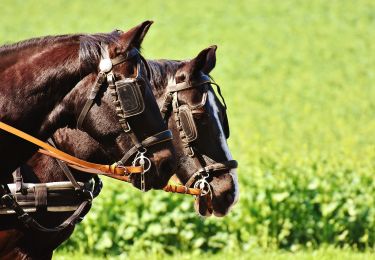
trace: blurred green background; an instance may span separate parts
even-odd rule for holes
[[[229,215],[222,219],[215,218],[203,219],[194,214],[192,197],[152,192],[144,194],[123,183],[106,181],[102,194],[96,199],[92,210],[77,228],[72,238],[59,249],[59,257],[72,253],[84,255],[91,254],[99,257],[160,256],[181,254],[187,259],[196,255],[207,254],[219,257],[244,258],[256,255],[261,250],[260,257],[287,259],[279,250],[308,252],[328,246],[345,249],[332,249],[334,253],[321,253],[319,259],[357,250],[365,250],[370,258],[375,246],[375,1],[324,0],[308,1],[289,0],[209,1],[42,1],[0,0],[0,43],[4,44],[42,35],[87,32],[109,32],[116,28],[126,30],[149,18],[155,21],[143,43],[143,54],[148,58],[186,59],[196,56],[199,51],[213,44],[218,44],[217,63],[212,75],[221,86],[229,107],[231,134],[229,144],[233,155],[239,162],[240,200]]]

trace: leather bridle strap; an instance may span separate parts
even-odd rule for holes
[[[97,77],[97,79],[96,83],[92,89],[84,106],[81,112],[77,121],[77,129],[80,129],[81,131],[82,124],[87,114],[91,108],[94,102],[98,92],[99,92],[100,88],[104,83],[106,79],[106,75],[102,72],[100,72]]]
[[[218,171],[229,170],[234,169],[238,167],[238,164],[236,160],[228,160],[228,161],[217,163],[211,164],[207,166],[203,167],[193,174],[186,183],[186,187],[190,188],[194,183],[197,177],[201,176],[202,173],[207,172],[213,172]]]
[[[17,136],[42,148],[39,152],[49,155],[53,157],[64,161],[71,165],[74,165],[89,170],[96,170],[97,174],[112,175],[110,174],[118,175],[122,175],[136,173],[143,173],[143,167],[139,166],[120,166],[116,164],[110,165],[106,165],[91,163],[80,159],[70,155],[30,135],[17,129],[2,122],[0,122],[0,129]]]
[[[159,133],[149,137],[145,139],[141,142],[141,146],[147,148],[162,142],[169,141],[173,139],[173,136],[171,131],[170,130],[166,130]],[[138,148],[135,146],[133,146],[121,159],[118,163],[118,164],[122,165],[134,154],[138,151]]]
[[[111,58],[112,66],[114,66],[120,64],[140,54],[138,50],[136,48],[132,48],[126,55],[122,54],[121,54],[116,57],[112,59]]]
[[[202,161],[199,153],[194,152],[194,149],[191,143],[187,138],[183,130],[183,126],[181,125],[180,110],[180,106],[178,103],[178,92],[198,87],[208,83],[209,84],[217,85],[217,91],[223,101],[225,109],[227,107],[219,86],[215,83],[205,78],[198,82],[183,82],[167,87],[167,91],[161,110],[162,115],[165,121],[167,121],[170,114],[168,113],[173,112],[175,115],[176,124],[179,130],[181,141],[182,139],[185,154],[192,158],[199,170],[192,175],[185,184],[186,189],[190,189],[193,185],[195,190],[198,186],[198,180],[209,187],[209,183],[205,180],[210,176],[210,174],[218,171],[229,170],[237,168],[238,164],[236,160],[230,160],[223,162],[215,162],[207,166],[204,160]],[[189,106],[190,112],[193,113],[204,105],[208,94],[204,95],[201,103],[193,107]],[[199,195],[202,196],[212,196],[210,188],[208,188],[208,193],[201,189]],[[206,87],[205,92],[206,94],[208,90]]]
[[[107,78],[105,77],[107,77],[106,73],[101,71],[97,76],[97,80],[89,95],[85,104],[81,112],[77,121],[77,129],[81,129],[84,120],[87,114],[91,108],[99,91],[101,87],[105,82]],[[110,59],[112,66],[111,64],[112,67],[120,64],[136,56],[136,55],[140,55],[137,49],[133,48],[125,55],[123,54],[118,56],[113,59]]]

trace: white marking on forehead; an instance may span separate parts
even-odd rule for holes
[[[175,85],[176,83],[175,77],[173,76],[168,76],[168,82],[167,86]]]
[[[220,142],[222,149],[225,153],[227,160],[232,160],[232,156],[229,150],[224,132],[221,121],[220,120],[218,114],[219,116],[219,109],[217,106],[215,97],[213,92],[211,91],[213,90],[209,90],[208,93],[208,104],[212,110],[213,111],[213,115],[217,123],[217,125],[220,131],[219,136]]]

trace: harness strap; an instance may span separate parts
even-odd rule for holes
[[[75,211],[61,224],[56,227],[52,228],[47,228],[38,223],[30,214],[26,212],[18,202],[15,196],[17,196],[17,191],[18,190],[14,189],[15,194],[13,195],[7,185],[5,190],[2,184],[0,192],[3,192],[1,199],[1,203],[9,209],[13,210],[18,217],[18,218],[26,228],[41,232],[58,232],[64,229],[69,227],[73,227],[76,223],[80,222],[89,210],[91,206],[91,202],[93,198],[92,192],[83,188],[84,184],[79,190],[74,191],[77,193],[78,198],[83,199],[83,202],[79,204]],[[37,210],[47,210],[48,185],[37,184],[33,187],[34,199],[34,204]],[[21,195],[21,200],[27,199],[28,195],[24,193],[24,199]],[[52,198],[56,198],[57,193],[51,193]]]
[[[185,185],[190,188],[193,184],[198,176],[202,176],[200,175],[205,172],[216,171],[227,170],[234,169],[238,167],[238,162],[235,160],[231,160],[227,161],[218,163],[211,164],[200,169],[190,177],[190,178],[186,183]]]
[[[203,81],[195,83],[196,82],[193,82],[190,84],[187,82],[186,81],[172,85],[167,86],[166,90],[167,90],[168,93],[173,93],[178,92],[189,89],[195,88],[199,86],[203,85],[207,83],[211,84],[212,82],[209,80],[203,80]]]
[[[145,139],[141,142],[142,147],[149,147],[157,144],[163,142],[169,141],[173,139],[173,136],[171,131],[170,130],[166,130],[149,137]],[[124,164],[133,154],[137,152],[138,148],[135,146],[133,146],[121,159],[119,162],[119,164]]]
[[[4,194],[1,199],[2,203],[11,209],[15,211],[18,216],[18,218],[26,227],[36,231],[43,232],[59,232],[69,227],[73,227],[78,222],[82,221],[84,215],[88,212],[91,207],[91,200],[83,201],[70,217],[63,222],[63,223],[56,227],[52,228],[48,228],[43,226],[36,221],[31,215],[24,211],[14,198],[12,194]]]
[[[162,117],[166,122],[167,124],[167,120],[169,117],[169,115],[173,99],[173,93],[169,92],[165,95],[164,99],[163,104],[160,110]]]
[[[38,211],[39,210],[46,210],[47,208],[47,187],[44,185],[37,185],[34,187],[35,199],[35,205]]]
[[[130,59],[139,54],[140,54],[138,50],[136,48],[132,48],[126,55],[122,54],[121,54],[116,57],[112,59],[111,58],[112,66],[114,66],[123,63],[125,61]]]
[[[77,129],[81,129],[83,122],[87,114],[91,108],[94,102],[98,92],[99,91],[101,86],[105,81],[106,77],[104,73],[102,72],[100,72],[97,77],[97,79],[96,83],[92,89],[81,112],[77,121],[77,126],[76,124]]]
[[[16,169],[17,170],[13,172],[13,179],[15,184],[16,192],[19,192],[24,193],[23,180],[20,167]]]
[[[76,180],[67,165],[60,160],[56,160],[56,161],[62,170],[65,175],[72,184],[76,189],[80,189],[82,188]],[[52,138],[49,138],[48,141],[53,147],[57,147],[56,146]]]
[[[64,161],[70,165],[74,165],[90,170],[96,170],[98,174],[110,175],[111,174],[121,175],[133,173],[143,173],[143,167],[139,166],[120,166],[116,164],[110,165],[106,165],[91,163],[77,158],[59,150],[44,142],[28,134],[6,124],[0,121],[0,129],[17,136],[42,148],[39,152]]]

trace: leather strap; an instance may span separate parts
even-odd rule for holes
[[[18,219],[28,228],[41,232],[59,232],[69,227],[73,227],[74,225],[82,220],[84,215],[88,212],[91,206],[91,200],[87,200],[83,201],[70,217],[63,222],[63,223],[58,226],[53,228],[49,228],[45,227],[40,224],[29,214],[24,211],[14,198],[12,194],[6,194],[1,197],[1,202],[9,208],[14,210],[18,216]]]
[[[65,175],[72,184],[76,189],[80,189],[82,188],[79,184],[74,177],[72,173],[66,164],[60,160],[56,160],[58,164],[63,171]],[[52,146],[56,148],[56,146],[52,138],[49,138],[48,141]]]
[[[141,146],[144,147],[149,147],[157,144],[163,142],[172,140],[173,138],[172,132],[170,130],[166,130],[161,132],[147,138],[141,142]],[[134,146],[120,159],[119,164],[123,164],[134,154],[138,151],[138,147]]]
[[[232,169],[234,169],[238,167],[238,164],[236,160],[231,160],[227,161],[218,163],[211,164],[200,169],[190,177],[190,178],[186,183],[185,185],[188,187],[191,187],[194,183],[195,182],[197,177],[201,175],[203,172],[218,171]]]
[[[182,124],[180,112],[182,106],[179,105],[178,100],[178,92],[198,87],[199,86],[205,86],[204,93],[201,103],[194,106],[187,106],[191,113],[201,113],[201,108],[206,104],[208,87],[204,84],[212,84],[217,86],[217,91],[223,102],[225,109],[227,108],[226,104],[221,92],[219,85],[212,81],[211,77],[203,76],[199,82],[183,82],[173,85],[167,86],[167,91],[161,110],[162,116],[166,122],[173,111],[177,127],[182,141],[182,145],[184,149],[184,153],[188,156],[192,158],[199,170],[191,176],[185,185],[187,190],[194,185],[198,178],[206,179],[209,175],[210,172],[212,172],[237,168],[238,164],[236,160],[231,160],[219,163],[216,162],[207,166],[204,160],[201,156],[199,152],[195,152],[194,148],[191,144],[191,140],[195,140],[196,136],[189,139],[186,135],[186,130],[193,130],[194,121],[190,121],[191,125],[187,125],[187,121],[185,117],[185,126]],[[211,199],[207,202],[211,203]],[[202,191],[198,194],[201,195]],[[205,172],[207,175],[203,175]]]
[[[35,205],[38,211],[39,210],[46,210],[47,208],[47,187],[44,185],[37,185],[34,187],[35,199]]]
[[[91,163],[77,158],[59,150],[44,142],[26,133],[8,125],[0,121],[0,129],[17,136],[42,148],[39,152],[64,161],[70,165],[74,165],[80,167],[87,170],[86,173],[90,170],[96,170],[95,174],[112,175],[110,174],[120,175],[138,173],[143,173],[143,167],[139,166],[119,166],[116,164],[110,165],[106,165]]]
[[[200,189],[193,188],[189,188],[185,186],[181,185],[175,185],[169,184],[163,188],[164,191],[174,193],[188,194],[191,195],[199,196],[201,193]]]
[[[132,48],[126,55],[121,54],[116,57],[112,59],[111,58],[112,66],[114,66],[123,63],[123,62],[132,58],[140,54],[138,50],[136,48]]]
[[[21,172],[21,168],[20,167],[16,169],[17,170],[13,172],[13,178],[15,185],[16,189],[16,192],[19,192],[24,193],[23,184],[23,180]]]
[[[105,81],[106,77],[104,73],[102,72],[100,72],[97,77],[97,79],[96,83],[92,89],[81,112],[77,121],[77,129],[81,129],[83,122],[88,112],[91,108],[94,102],[98,92],[99,92],[100,88]]]

